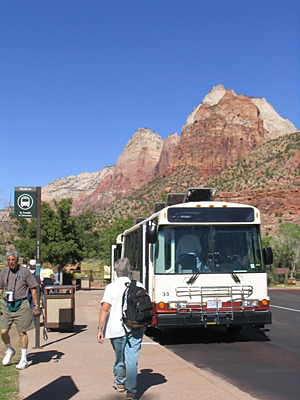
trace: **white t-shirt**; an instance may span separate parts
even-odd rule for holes
[[[125,332],[122,317],[122,304],[123,294],[126,288],[126,282],[130,283],[130,278],[126,277],[118,277],[115,282],[108,284],[105,290],[101,304],[105,302],[111,305],[110,311],[107,317],[103,332],[104,337],[109,338],[115,338],[124,336]],[[143,285],[139,282],[137,282],[137,286],[143,287]],[[126,330],[129,331],[130,329],[126,327]]]

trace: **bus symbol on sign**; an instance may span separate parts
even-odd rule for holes
[[[34,202],[32,197],[31,196],[27,194],[20,195],[17,201],[18,205],[21,210],[28,210],[32,207]]]

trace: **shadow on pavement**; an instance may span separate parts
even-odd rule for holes
[[[167,380],[164,375],[163,375],[159,373],[153,373],[153,369],[141,369],[139,373],[137,379],[138,385],[137,383],[138,388],[137,395],[138,400],[150,387],[162,384],[167,382]]]
[[[86,331],[87,327],[87,325],[75,325],[74,328],[74,332],[69,335],[65,337],[63,337],[54,341],[43,344],[43,348],[53,344],[56,343],[60,342],[64,340],[66,340],[72,337],[85,331]],[[48,335],[48,340],[50,335],[51,337],[51,330]]]
[[[224,343],[254,342],[258,342],[271,341],[263,330],[251,327],[244,327],[239,334],[228,333],[224,327],[194,328],[182,328],[174,329],[170,332],[164,332],[151,327],[147,329],[145,334],[153,340],[165,346],[169,345],[192,344],[201,344]]]
[[[43,363],[47,363],[53,360],[55,361],[53,362],[58,362],[62,357],[65,353],[54,350],[50,350],[48,351],[41,351],[34,353],[29,353],[27,357],[29,363],[30,361],[31,365],[33,365]]]
[[[68,400],[74,396],[79,391],[77,387],[70,376],[62,376],[47,385],[36,392],[25,398],[22,400],[53,400],[56,396],[61,400]]]

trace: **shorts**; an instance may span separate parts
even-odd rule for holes
[[[6,303],[3,299],[1,306],[1,310],[2,314],[0,318],[0,326],[2,330],[9,330],[13,322],[15,323],[15,326],[18,333],[22,332],[26,332],[35,328],[33,320],[32,311],[29,303],[27,299],[25,299],[22,304],[20,310],[13,312],[9,311],[7,307]]]

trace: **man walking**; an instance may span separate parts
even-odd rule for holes
[[[13,322],[15,323],[16,329],[19,334],[21,343],[21,359],[15,368],[22,370],[28,366],[27,361],[28,338],[27,331],[35,328],[34,327],[32,316],[39,309],[36,289],[37,283],[29,269],[21,267],[18,263],[18,252],[14,250],[10,250],[6,253],[8,266],[3,269],[0,275],[0,297],[4,288],[4,300],[1,308],[2,314],[0,320],[2,339],[7,348],[2,364],[6,366],[10,363],[11,359],[15,354],[15,351],[11,344],[10,340],[9,331]],[[30,289],[34,303],[34,307],[32,313],[29,303],[27,299],[28,289]]]
[[[122,304],[123,294],[126,288],[126,283],[130,283],[129,275],[131,268],[129,260],[126,257],[117,261],[114,266],[117,276],[117,280],[106,287],[102,301],[99,319],[98,336],[98,342],[103,344],[104,337],[109,338],[115,353],[115,361],[113,370],[115,378],[113,387],[119,392],[127,392],[127,400],[136,400],[137,382],[137,368],[138,358],[141,347],[141,343],[145,328],[131,329],[123,324],[122,315]],[[137,281],[137,285],[143,287],[141,283]]]

